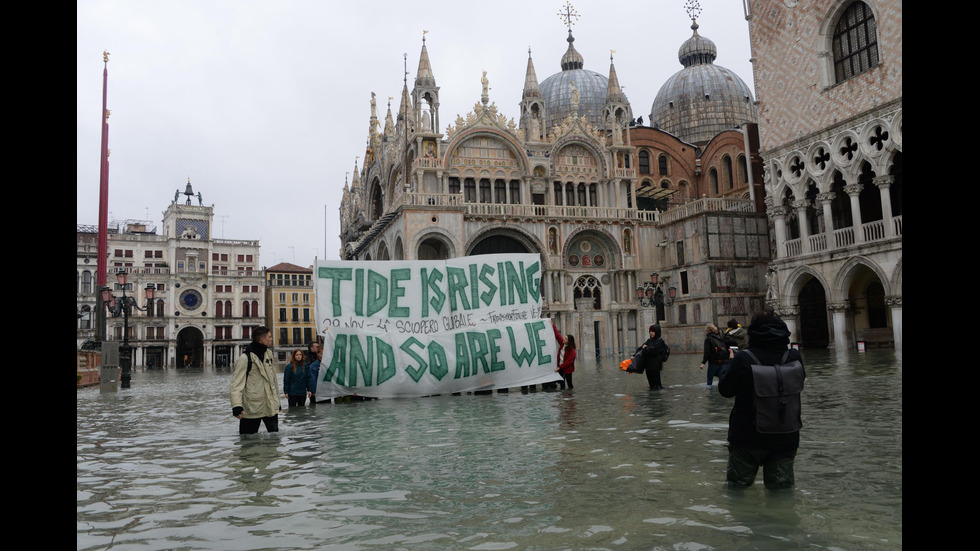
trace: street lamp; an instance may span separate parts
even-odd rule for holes
[[[676,296],[677,290],[675,286],[668,287],[668,295],[669,299],[665,302],[663,288],[664,283],[659,281],[659,277],[658,273],[654,272],[650,274],[650,282],[636,288],[636,295],[638,302],[641,307],[658,307],[657,313],[660,308],[671,305]],[[655,314],[655,320],[659,322],[659,316]],[[668,280],[669,276],[664,278]]]
[[[120,366],[122,370],[120,380],[122,388],[130,388],[131,353],[128,341],[128,322],[132,308],[141,311],[147,310],[138,306],[136,298],[127,296],[126,292],[127,280],[127,272],[121,268],[117,273],[117,280],[123,291],[122,298],[111,294],[109,287],[103,287],[101,292],[103,301],[109,314],[113,317],[124,316],[123,344],[119,356]],[[146,304],[149,305],[155,294],[155,287],[152,283],[148,283],[145,289]]]

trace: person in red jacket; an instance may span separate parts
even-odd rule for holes
[[[575,338],[571,335],[567,335],[565,342],[564,354],[557,370],[563,378],[569,389],[573,389],[572,374],[574,371],[574,363],[576,356]]]

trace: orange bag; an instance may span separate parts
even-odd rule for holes
[[[632,361],[632,358],[628,358],[620,363],[620,369],[625,371],[626,370],[627,370],[630,365]]]

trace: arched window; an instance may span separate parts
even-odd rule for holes
[[[244,301],[242,305],[242,316],[245,317],[251,317],[250,301]]]
[[[589,185],[589,206],[598,206],[597,188],[597,184],[593,183]]]
[[[646,151],[639,151],[639,174],[650,174],[650,154]]]
[[[593,308],[596,310],[601,310],[601,285],[595,277],[589,276],[583,276],[577,280],[573,290],[573,299],[586,298],[593,298]],[[578,305],[576,300],[575,308],[577,309]]]
[[[583,206],[588,204],[586,194],[586,187],[584,183],[579,183],[578,188],[578,205],[583,205]]]
[[[84,305],[81,309],[81,315],[79,319],[79,329],[90,329],[92,326],[92,314],[91,309],[88,305]]]
[[[666,154],[661,154],[658,158],[658,164],[659,174],[663,176],[667,176],[669,171],[668,170],[668,160]]]
[[[739,155],[737,159],[737,167],[738,173],[736,182],[740,185],[749,183],[748,182],[746,159],[744,155]]]
[[[877,44],[877,26],[872,12],[869,6],[863,2],[854,2],[842,14],[834,30],[832,42],[832,52],[834,64],[834,70],[836,82],[840,82],[864,72],[880,63],[879,52]]]
[[[510,192],[510,204],[520,204],[520,182],[517,180],[511,180],[509,184]]]
[[[223,302],[221,301],[217,301],[215,305],[215,316],[219,318],[224,316],[223,315]]]
[[[570,206],[575,205],[575,199],[574,184],[569,181],[566,185],[566,204]]]
[[[732,163],[730,156],[723,156],[723,167],[725,180],[727,184],[727,189],[730,190],[734,188],[734,179]]]
[[[718,178],[718,174],[716,168],[711,168],[709,171],[709,180],[710,190],[713,196],[719,195]]]
[[[555,205],[559,205],[559,206],[563,204],[563,197],[562,184],[559,182],[554,182],[554,199]]]
[[[257,317],[259,316],[258,302],[253,300],[252,303],[252,311],[254,316]]]
[[[82,272],[81,285],[81,292],[84,296],[92,293],[92,276],[91,272],[86,270]]]
[[[229,301],[225,301],[225,316],[223,317],[229,318],[233,316],[232,308],[232,304],[230,300]]]
[[[480,203],[492,203],[492,191],[491,184],[489,179],[480,179]]]
[[[373,218],[376,220],[382,217],[384,210],[384,201],[382,188],[379,184],[375,184],[371,201],[372,205]]]
[[[786,208],[787,214],[785,219],[785,223],[787,232],[787,236],[790,240],[799,239],[800,235],[799,219],[796,208],[792,206],[796,200],[795,196],[791,190],[787,188],[782,201],[782,206]]]
[[[466,178],[464,181],[464,200],[467,202],[476,202],[477,198],[476,191],[476,187],[475,180],[471,178]]]
[[[506,182],[501,179],[497,179],[494,183],[494,187],[495,203],[507,203],[507,189]]]

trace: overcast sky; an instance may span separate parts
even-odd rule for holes
[[[151,220],[162,234],[162,213],[189,181],[215,213],[213,232],[215,238],[260,240],[260,266],[267,267],[284,261],[308,267],[316,258],[339,259],[339,207],[345,180],[363,160],[369,123],[371,92],[375,92],[382,129],[389,95],[395,116],[405,76],[403,54],[407,54],[409,90],[414,83],[424,31],[433,72],[440,91],[440,132],[480,101],[482,70],[487,70],[491,99],[501,113],[517,122],[529,47],[539,82],[560,70],[560,59],[567,48],[567,27],[558,14],[565,4],[557,0],[431,0],[422,3],[384,0],[368,2],[321,0],[205,0],[183,1],[78,0],[77,5],[77,224],[98,225],[100,121],[104,49],[108,51],[109,167],[108,220]],[[635,115],[648,119],[653,101],[665,80],[681,69],[677,49],[692,34],[684,0],[577,0],[571,3],[578,17],[572,27],[576,48],[585,60],[584,68],[608,76],[611,49],[618,77]],[[700,0],[699,34],[712,40],[718,48],[716,63],[734,71],[754,90],[747,22],[739,0]]]

